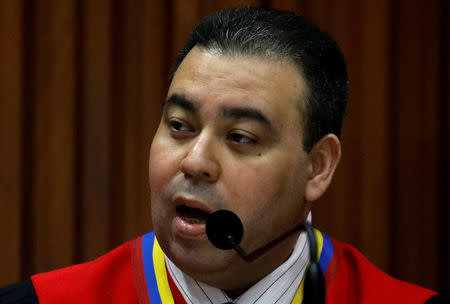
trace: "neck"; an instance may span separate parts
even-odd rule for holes
[[[291,255],[299,236],[300,232],[293,234],[285,239],[274,248],[251,263],[247,263],[235,253],[235,257],[228,267],[218,272],[196,273],[186,273],[196,280],[223,290],[231,297],[234,298],[242,294],[252,286],[285,262]]]

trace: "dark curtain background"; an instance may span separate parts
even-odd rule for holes
[[[350,81],[350,95],[343,139],[343,158],[331,188],[315,207],[313,217],[314,225],[336,238],[353,243],[380,268],[396,277],[447,293],[449,289],[449,137],[449,4],[447,0],[390,1],[386,0],[295,0],[274,1],[174,0],[168,1],[48,0],[32,1],[0,0],[0,285],[20,280],[32,274],[92,259],[125,241],[151,229],[147,164],[149,145],[158,122],[168,82],[168,72],[175,55],[199,18],[220,8],[244,5],[274,7],[301,12],[334,35],[342,47],[348,62]]]

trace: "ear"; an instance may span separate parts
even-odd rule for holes
[[[305,194],[305,200],[311,202],[316,200],[321,197],[328,187],[330,183],[341,156],[341,147],[339,139],[333,134],[328,134],[315,144],[309,154],[309,174]]]

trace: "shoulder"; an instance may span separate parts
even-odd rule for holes
[[[351,245],[332,239],[334,249],[333,256],[329,268],[325,274],[327,290],[327,296],[350,299],[348,302],[363,303],[423,303],[437,293],[419,286],[395,279],[383,272],[372,264],[364,255]]]
[[[141,238],[126,243],[93,261],[45,273],[38,274],[31,277],[38,298],[41,303],[116,303],[136,302],[136,293],[134,279],[133,261],[136,257],[139,251],[137,247]]]

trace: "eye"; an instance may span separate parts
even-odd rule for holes
[[[192,128],[187,124],[181,121],[177,120],[170,120],[169,122],[169,126],[172,132],[188,132],[192,131]]]
[[[251,144],[256,142],[256,138],[255,140],[252,136],[248,135],[238,132],[231,132],[226,138],[234,143],[243,144]]]

